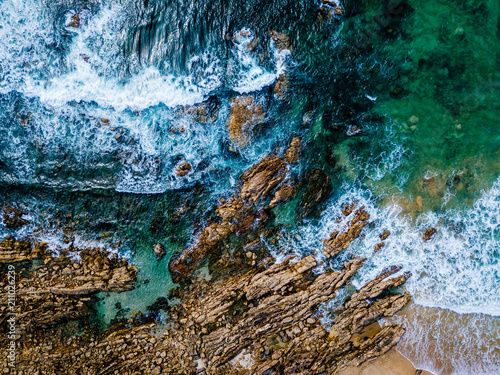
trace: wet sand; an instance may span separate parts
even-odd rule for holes
[[[409,360],[402,355],[394,348],[387,352],[386,354],[375,359],[367,362],[358,367],[349,367],[338,374],[340,375],[434,375],[427,371],[417,370]]]
[[[387,319],[388,324],[401,323],[406,328],[406,332],[397,346],[398,351],[409,359],[419,368],[424,368],[440,375],[464,374],[485,375],[498,374],[500,367],[500,317],[483,314],[459,314],[450,310],[420,306],[414,303],[410,303],[401,311],[391,318]]]

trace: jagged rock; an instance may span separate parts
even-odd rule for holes
[[[381,242],[381,243],[376,244],[374,248],[374,252],[378,252],[379,250],[385,246],[385,242]]]
[[[183,163],[177,168],[176,173],[177,176],[181,177],[185,176],[191,171],[192,167],[190,163],[186,161],[186,162]]]
[[[280,74],[274,86],[273,90],[276,95],[278,99],[283,99],[285,98],[288,87],[288,80],[285,74]]]
[[[287,201],[289,199],[295,194],[297,189],[296,185],[293,181],[289,181],[277,190],[270,202],[268,206],[270,208],[272,208],[276,206],[281,202]]]
[[[30,224],[29,220],[23,219],[23,215],[29,214],[27,211],[19,207],[15,207],[11,205],[5,205],[3,212],[3,222],[6,227],[9,228],[17,229],[23,226]]]
[[[122,373],[195,374],[202,371],[208,375],[235,374],[240,370],[233,358],[248,357],[246,374],[333,374],[344,367],[357,365],[386,352],[396,344],[405,331],[400,325],[385,326],[372,337],[359,335],[363,329],[378,319],[392,315],[408,302],[410,294],[392,295],[387,292],[400,285],[408,278],[409,274],[388,278],[401,270],[397,267],[386,270],[355,293],[342,306],[329,332],[313,316],[321,304],[334,298],[338,290],[346,285],[362,266],[365,259],[354,259],[337,272],[329,270],[317,276],[310,271],[318,264],[311,254],[297,262],[293,256],[278,264],[269,257],[259,265],[242,272],[231,273],[217,284],[202,279],[178,289],[173,293],[181,302],[172,306],[162,297],[149,310],[168,309],[167,328],[160,334],[156,323],[142,323],[135,327],[120,323],[99,336],[66,336],[49,327],[34,341],[21,339],[18,344],[16,367],[26,372],[100,374]],[[116,270],[127,266],[115,268],[110,260],[106,261],[101,252],[84,254],[77,268],[84,277],[93,278],[89,270],[100,276],[104,270]],[[83,308],[76,299],[61,298],[59,294],[51,293],[48,306],[61,320],[78,318],[78,308]],[[40,272],[55,271],[60,277],[67,268],[73,279],[85,282],[73,273],[70,259],[50,260]],[[233,199],[218,207],[218,214],[227,221],[237,218],[242,201]],[[43,296],[45,287],[32,281],[29,288],[38,296]],[[44,322],[49,319],[48,312],[37,305]],[[245,258],[250,258],[242,251],[241,256]]]
[[[368,224],[368,220],[370,216],[364,209],[364,207],[360,207],[355,213],[354,218],[347,223],[347,229],[342,232],[333,232],[329,239],[325,240],[325,246],[323,252],[326,257],[331,257],[336,255],[346,249],[351,243],[355,239],[359,236],[363,228]],[[347,216],[351,214],[353,207],[344,208],[344,215]]]
[[[118,292],[132,289],[136,278],[136,270],[125,261],[112,257],[106,251],[97,249],[85,249],[80,252],[80,262],[72,260],[63,255],[54,258],[49,255],[44,244],[35,244],[29,241],[22,241],[7,240],[0,243],[1,263],[8,263],[32,261],[44,258],[44,263],[31,270],[25,263],[17,266],[18,278],[16,288],[16,306],[17,320],[22,327],[29,329],[36,327],[46,327],[66,320],[81,318],[91,313],[85,302],[91,301],[94,295],[100,292]],[[7,306],[5,296],[0,297],[0,307],[4,313]],[[0,323],[2,327],[7,315],[3,313],[0,317]],[[78,250],[70,247],[71,252]]]
[[[387,230],[383,231],[379,236],[381,240],[382,241],[383,241],[388,238],[391,233],[389,230]]]
[[[233,143],[241,147],[243,147],[247,145],[251,139],[254,127],[264,121],[264,114],[262,106],[257,104],[252,96],[242,96],[231,99],[231,112],[229,122],[229,129],[230,137]]]
[[[301,146],[301,142],[300,138],[296,137],[293,137],[293,138],[288,149],[285,154],[285,161],[290,164],[294,163],[298,160],[300,156]]]
[[[76,13],[71,16],[71,20],[67,27],[79,28],[80,26],[80,12]]]
[[[275,31],[277,30],[272,30],[271,29],[270,34],[276,46],[280,51],[285,50],[289,50],[291,49],[291,45],[289,37],[285,34],[280,32]]]
[[[41,258],[47,255],[46,244],[42,243],[38,244],[35,247],[30,241],[17,241],[13,239],[6,240],[0,241],[0,264],[5,263],[5,264],[12,263],[35,259],[36,258]]]
[[[251,203],[255,203],[263,199],[283,181],[286,175],[286,165],[283,160],[283,158],[275,155],[269,155],[249,170],[241,175],[242,184],[240,192],[241,198]]]
[[[426,242],[432,238],[435,233],[437,233],[437,230],[434,228],[430,228],[424,233],[423,238],[423,240]]]

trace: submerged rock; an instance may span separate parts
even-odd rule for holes
[[[207,124],[212,123],[216,121],[218,117],[218,113],[217,113],[219,105],[218,101],[215,99],[211,99],[205,103],[201,103],[191,106],[183,107],[180,112],[182,114],[187,114],[192,116],[198,122],[203,124]]]
[[[162,259],[165,256],[166,252],[164,246],[161,244],[155,244],[153,247],[153,251],[155,256],[158,261]]]
[[[304,218],[314,212],[316,208],[330,196],[332,190],[330,178],[321,170],[314,168],[307,172],[303,184],[303,195],[298,207],[300,217]]]

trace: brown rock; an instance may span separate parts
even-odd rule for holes
[[[275,30],[271,30],[270,33],[271,36],[276,45],[277,48],[281,51],[286,49],[290,50],[291,49],[291,45],[289,37],[286,34],[278,32]]]
[[[71,16],[71,20],[67,27],[79,28],[80,26],[80,12],[76,13]]]
[[[351,243],[355,239],[359,236],[363,228],[368,224],[368,220],[370,216],[364,209],[363,206],[356,211],[353,219],[347,223],[347,229],[342,232],[336,232],[332,233],[329,239],[325,240],[325,246],[323,252],[326,257],[332,257],[338,254],[347,248]],[[347,213],[346,217],[351,213],[352,209],[350,206],[349,210],[344,210],[344,214]]]
[[[233,143],[241,147],[247,146],[253,134],[254,127],[264,121],[264,114],[262,106],[255,103],[254,97],[249,96],[242,96],[231,99],[231,111],[229,123],[229,127],[230,137]]]
[[[288,87],[288,81],[284,74],[280,74],[276,83],[273,90],[276,95],[278,99],[283,99],[285,98]]]
[[[283,158],[275,155],[270,155],[241,175],[242,185],[240,194],[242,199],[248,200],[249,203],[255,203],[262,199],[265,199],[269,193],[281,183],[285,177],[286,173],[286,165],[283,160]]]
[[[285,154],[285,161],[290,164],[294,163],[298,160],[300,156],[301,146],[301,140],[297,137],[293,137],[293,138],[288,149]]]
[[[389,230],[386,230],[382,232],[379,236],[382,241],[383,241],[388,238],[391,233]]]
[[[110,259],[110,254],[105,251],[97,249],[86,249],[79,251],[81,260],[77,262],[68,258],[63,254],[56,258],[52,258],[46,250],[46,244],[35,244],[29,241],[19,241],[10,240],[0,242],[0,261],[10,263],[24,261],[16,266],[17,281],[16,288],[16,321],[21,329],[31,329],[39,327],[47,327],[65,321],[73,319],[80,319],[91,314],[91,310],[85,302],[91,301],[95,294],[102,292],[117,292],[132,289],[136,278],[136,270],[124,260],[115,258]],[[0,312],[5,312],[7,305],[5,300],[6,296],[2,295],[0,299]],[[37,263],[37,268],[33,267],[32,260],[44,258],[43,264]],[[8,318],[7,314],[0,314],[0,325]],[[79,249],[70,247],[71,252],[75,252]]]
[[[287,183],[277,190],[270,202],[268,208],[272,208],[279,204],[278,203],[286,201],[292,197],[295,194],[296,190],[296,185],[292,182],[294,181],[288,181]]]
[[[119,323],[100,335],[62,335],[58,327],[47,327],[36,341],[20,341],[16,353],[16,362],[26,367],[27,372],[92,374],[101,373],[155,373],[194,374],[203,371],[208,375],[229,375],[241,373],[233,359],[242,353],[249,357],[247,374],[332,374],[346,366],[356,366],[387,351],[396,345],[405,330],[399,325],[386,326],[370,335],[359,334],[377,320],[390,316],[403,307],[409,300],[409,294],[393,295],[387,292],[400,285],[408,278],[408,274],[389,278],[401,269],[394,266],[366,284],[343,303],[334,320],[329,332],[313,317],[321,304],[334,298],[339,289],[346,286],[363,264],[365,259],[356,259],[346,264],[338,273],[330,270],[316,276],[310,270],[317,265],[312,254],[295,263],[289,258],[277,265],[271,258],[266,266],[257,266],[242,272],[231,273],[217,283],[200,280],[176,290],[172,295],[181,301],[171,307],[166,330],[159,334],[159,327],[165,327],[165,323],[140,323],[140,313],[126,324]],[[54,322],[54,314],[61,318],[77,318],[82,315],[72,315],[84,310],[84,305],[67,298],[60,299],[61,294],[51,294],[50,298],[42,297],[47,305],[46,310],[36,304],[37,316],[29,318],[46,320],[49,316]],[[103,253],[90,251],[82,255],[81,269],[90,268],[97,272],[107,269],[114,270],[114,265]],[[226,218],[239,216],[232,209],[220,208]],[[57,267],[51,261],[46,266],[52,270]],[[45,295],[43,291],[34,295]],[[32,290],[38,290],[35,283]],[[78,364],[76,371],[72,364]]]
[[[10,228],[17,229],[30,224],[29,220],[23,219],[23,215],[27,215],[29,213],[21,207],[17,207],[7,204],[6,204],[3,210],[3,220],[5,227]]]
[[[165,256],[166,252],[164,246],[161,244],[155,244],[153,248],[153,250],[154,254],[158,261],[159,260],[160,260]]]
[[[430,228],[424,233],[423,238],[423,240],[426,242],[432,238],[435,233],[437,233],[437,230],[434,228]]]
[[[185,176],[191,171],[192,167],[190,163],[186,161],[186,162],[183,163],[177,168],[176,173],[177,176],[181,177]]]

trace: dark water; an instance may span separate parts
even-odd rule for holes
[[[286,147],[294,134],[305,144],[301,163],[292,171],[301,179],[314,167],[331,179],[332,194],[305,214],[300,204],[309,187],[306,183],[293,201],[274,209],[274,224],[282,226],[277,244],[268,245],[277,258],[294,251],[303,255],[321,248],[321,241],[340,224],[334,222],[341,203],[355,199],[363,203],[377,222],[353,248],[352,253],[370,257],[358,285],[388,265],[398,263],[414,273],[407,286],[417,305],[465,314],[489,314],[487,329],[470,340],[451,346],[445,332],[470,332],[477,317],[455,325],[453,318],[421,325],[423,330],[441,332],[434,344],[454,360],[445,366],[407,353],[416,364],[443,373],[494,373],[499,366],[498,339],[499,289],[500,147],[500,6],[497,1],[440,0],[436,1],[350,1],[342,4],[343,16],[329,16],[327,8],[313,1],[98,1],[92,2],[4,0],[0,3],[0,188],[3,203],[25,207],[32,224],[16,232],[0,225],[0,235],[34,236],[64,248],[69,240],[81,245],[106,246],[130,258],[139,269],[139,284],[133,292],[106,295],[98,310],[102,322],[144,310],[173,286],[168,273],[168,256],[158,263],[150,249],[159,242],[171,253],[188,247],[196,231],[213,213],[215,199],[233,194],[239,174],[273,150]],[[231,143],[227,129],[231,97],[250,93],[265,110],[265,122],[249,145],[239,149]],[[182,108],[205,101],[214,119],[206,123]],[[380,229],[393,232],[383,253],[371,253]],[[270,35],[270,29],[286,34],[290,42],[289,50],[280,52]],[[281,73],[289,80],[285,99],[278,98],[271,89]],[[422,243],[420,233],[431,225],[439,230],[433,242]],[[423,332],[411,329],[401,347],[415,346]],[[187,160],[194,169],[182,179],[175,174],[176,167]],[[453,357],[463,349],[476,355],[463,360]],[[77,12],[79,28],[68,26]],[[420,352],[437,347],[422,344]],[[245,44],[253,42],[254,50],[248,51]],[[122,312],[114,307],[120,301]]]

